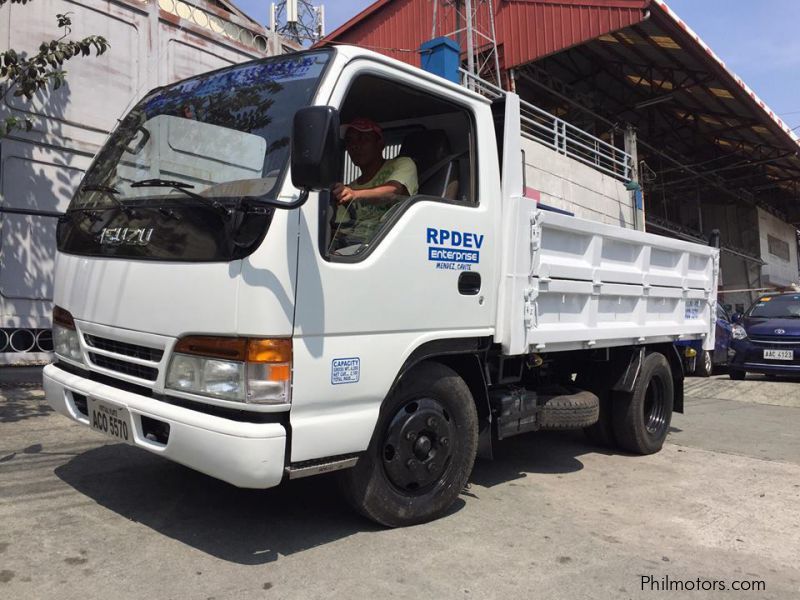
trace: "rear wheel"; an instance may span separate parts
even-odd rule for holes
[[[660,451],[669,430],[674,402],[674,385],[669,364],[665,356],[655,352],[646,355],[632,393],[628,394],[620,394],[614,407],[613,426],[616,439],[621,448],[637,454],[650,454]]]
[[[404,376],[395,392],[385,401],[369,448],[353,469],[341,472],[344,494],[353,507],[367,517],[389,527],[407,526],[435,519],[443,515],[460,494],[471,472],[476,455],[478,439],[478,422],[475,404],[468,386],[454,371],[443,365],[431,362],[420,365]]]

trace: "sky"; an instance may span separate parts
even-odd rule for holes
[[[791,127],[799,127],[795,130],[800,134],[800,0],[667,0],[670,7],[725,61],[728,68],[737,74]],[[313,0],[314,4],[325,4],[326,32],[331,32],[371,4],[373,0]],[[262,22],[266,22],[269,3],[262,0],[233,0],[252,17]]]

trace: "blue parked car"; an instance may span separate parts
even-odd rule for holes
[[[731,379],[744,379],[747,372],[751,372],[778,375],[800,375],[800,293],[786,293],[760,297],[739,319],[735,314],[729,357],[729,374]]]
[[[675,342],[677,346],[681,346],[683,350],[685,373],[703,377],[709,377],[716,367],[724,366],[728,359],[728,352],[731,340],[733,323],[725,308],[718,304],[717,308],[715,334],[715,347],[713,351],[703,351],[702,346],[702,340],[696,340]]]

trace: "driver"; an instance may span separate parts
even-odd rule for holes
[[[384,140],[382,128],[373,120],[362,117],[342,126],[345,147],[354,165],[360,168],[361,176],[346,185],[342,183],[335,184],[331,190],[339,206],[348,211],[347,216],[342,209],[336,219],[342,221],[353,220],[352,226],[335,228],[334,236],[343,235],[360,244],[371,242],[380,225],[382,219],[397,200],[396,196],[411,196],[418,192],[417,170],[414,161],[406,156],[389,159],[383,158]]]
[[[338,183],[333,186],[332,191],[340,205],[359,199],[362,205],[371,205],[376,206],[381,203],[374,201],[392,195],[410,196],[417,193],[418,189],[417,173],[415,163],[409,157],[399,157],[392,159],[383,159],[384,140],[382,128],[373,120],[363,117],[354,119],[351,123],[342,126],[346,149],[353,163],[361,169],[361,175],[355,180],[346,185]]]

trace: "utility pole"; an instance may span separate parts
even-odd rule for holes
[[[282,0],[270,5],[270,25],[273,32],[302,45],[316,42],[324,36],[324,5],[316,6],[308,0]]]
[[[462,49],[466,70],[473,76],[486,80],[501,86],[501,78],[495,31],[494,4],[491,0],[433,0],[433,18],[432,37],[442,36],[450,38],[457,42]]]
[[[632,194],[634,214],[634,228],[640,231],[646,231],[643,191],[640,180],[638,156],[638,143],[636,130],[632,125],[628,124],[625,130],[624,139],[625,152],[631,156],[630,175],[630,183],[626,186]]]

